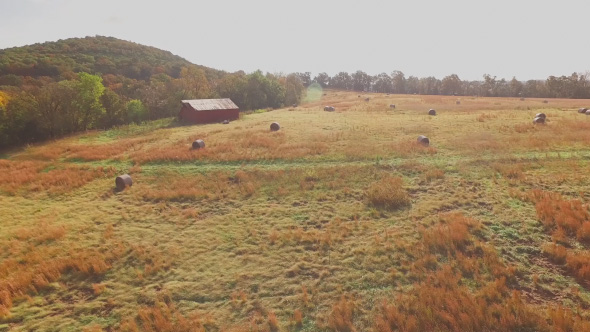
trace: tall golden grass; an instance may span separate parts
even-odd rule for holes
[[[112,167],[93,167],[81,165],[59,165],[35,161],[20,161],[0,160],[0,191],[4,192],[11,195],[15,195],[20,191],[26,191],[43,192],[55,194],[64,193],[75,189],[81,187],[95,179],[114,175],[116,170]]]

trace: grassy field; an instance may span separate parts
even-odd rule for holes
[[[171,120],[88,133],[3,154],[0,160],[0,331],[513,331],[590,331],[590,172],[590,117],[577,113],[578,107],[590,107],[590,100],[489,98],[372,94],[328,91],[297,107],[249,114],[230,124],[180,126]],[[120,192],[113,190],[116,175],[131,173],[134,185]],[[547,114],[547,125],[533,125],[532,120],[538,111]],[[192,140],[204,139],[206,149],[190,150]],[[426,135],[431,141],[429,148],[415,143],[418,135]],[[276,133],[268,129],[274,120],[282,126]],[[333,105],[337,112],[323,112],[324,105]],[[437,116],[426,115],[430,107],[437,110]]]

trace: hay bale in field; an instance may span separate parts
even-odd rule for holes
[[[420,135],[419,137],[418,135],[417,142],[420,144],[424,146],[429,146],[429,140],[426,136]]]
[[[270,130],[273,131],[277,131],[281,128],[280,127],[279,123],[275,122],[273,122],[270,126]]]
[[[590,115],[590,109],[589,109],[585,111],[585,115]]]
[[[428,115],[436,116],[434,115],[436,115],[436,111],[434,109],[430,109],[428,113]]]
[[[333,112],[335,111],[335,108],[332,106],[325,106],[324,109],[324,111]]]
[[[229,120],[225,120],[221,123],[225,124],[229,124]]]
[[[192,144],[192,148],[196,150],[196,149],[200,149],[205,147],[205,144],[203,140],[199,139],[196,139]]]
[[[541,117],[535,117],[533,120],[533,124],[545,124],[545,118]]]
[[[537,113],[535,116],[535,118],[541,118],[546,119],[546,114],[542,113]]]
[[[585,112],[589,109],[587,108],[580,108],[578,111],[578,113],[587,113]]]
[[[129,188],[133,184],[131,176],[127,174],[123,174],[123,175],[116,177],[115,184],[116,184],[116,188],[118,191],[122,191],[123,190],[127,187],[129,186]]]

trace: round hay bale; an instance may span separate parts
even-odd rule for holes
[[[279,123],[275,122],[273,122],[270,126],[270,130],[273,131],[277,131],[281,128],[280,127]]]
[[[418,135],[417,142],[420,144],[424,146],[429,146],[429,140],[426,136],[420,135],[419,137]]]
[[[199,139],[196,139],[192,144],[192,148],[195,149],[200,149],[205,147],[205,144],[203,140]]]
[[[225,124],[229,124],[229,120],[225,120],[221,123]]]
[[[589,109],[585,108],[580,108],[578,111],[578,113],[587,113],[585,112]]]
[[[590,109],[589,109],[585,111],[585,115],[590,115]]]
[[[541,118],[546,119],[546,114],[542,113],[537,113],[535,116],[535,118]]]
[[[396,107],[396,105],[394,104],[390,104],[390,108],[395,109]]]
[[[430,115],[435,116],[436,115],[436,111],[434,109],[430,109],[428,113]]]
[[[119,192],[120,191],[124,190],[127,186],[131,187],[133,183],[132,180],[131,176],[127,174],[123,174],[123,175],[116,177],[115,184],[116,184],[116,188]]]
[[[535,117],[533,121],[534,124],[545,124],[545,118],[539,117]]]

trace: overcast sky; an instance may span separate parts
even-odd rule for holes
[[[478,80],[486,73],[499,78],[544,79],[551,75],[558,76],[590,71],[590,0],[533,1],[527,0],[417,0],[413,1],[281,0],[161,0],[0,0],[0,49],[68,38],[99,35],[119,38],[167,50],[197,64],[228,71],[299,72],[309,71],[313,74],[324,71],[331,75],[341,71],[352,72],[362,70],[370,74],[400,70],[409,76],[442,78],[450,74],[458,74],[461,79]]]

